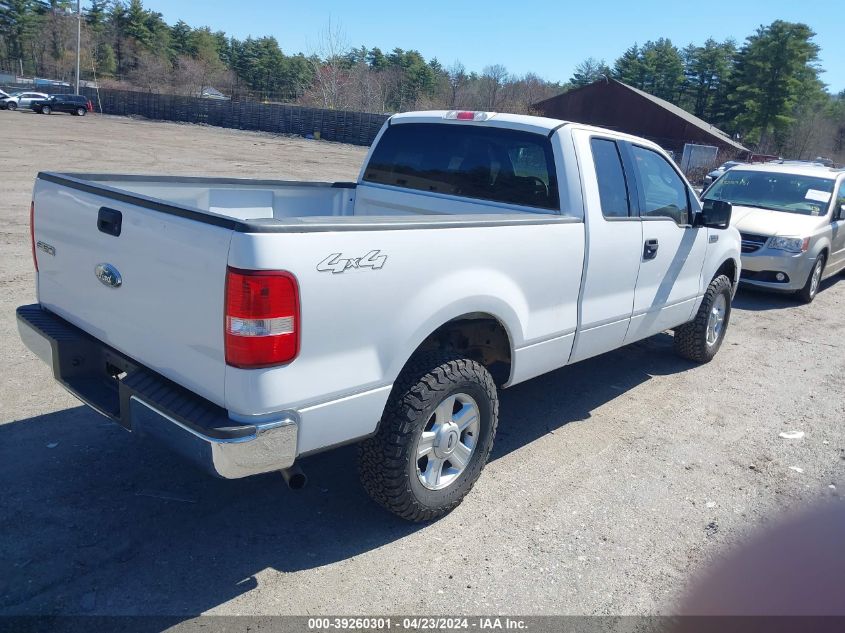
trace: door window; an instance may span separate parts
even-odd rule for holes
[[[683,180],[672,167],[665,158],[656,152],[633,144],[631,148],[640,187],[641,216],[646,217],[665,217],[673,219],[679,225],[689,225],[689,204],[687,187]]]
[[[630,206],[624,170],[617,145],[614,141],[594,137],[591,141],[591,146],[599,191],[602,213],[605,218],[630,217]]]

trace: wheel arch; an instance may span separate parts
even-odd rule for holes
[[[727,257],[718,267],[708,283],[717,277],[723,274],[727,276],[731,281],[732,285],[736,287],[739,281],[741,265],[737,260],[732,257]]]
[[[466,357],[477,361],[490,372],[498,386],[504,385],[509,379],[512,371],[515,346],[513,334],[505,319],[488,311],[464,313],[445,320],[437,327],[422,337],[402,366],[402,370],[420,353],[439,349],[450,350],[466,354]]]

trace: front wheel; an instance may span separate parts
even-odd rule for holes
[[[495,384],[489,372],[477,362],[454,354],[439,352],[421,355],[409,363],[395,383],[376,434],[359,445],[359,474],[364,488],[375,501],[398,516],[411,521],[429,521],[444,515],[456,507],[470,491],[486,463],[493,444],[498,418],[498,400]]]
[[[814,299],[818,291],[821,281],[824,269],[825,262],[825,258],[824,254],[820,254],[815,261],[805,284],[803,288],[797,292],[797,297],[804,303],[811,303]]]
[[[41,109],[41,113],[47,115],[51,114],[51,108],[48,106],[42,106]]]
[[[12,111],[16,110],[18,106],[17,107],[17,103],[11,101],[7,103],[7,108]]]
[[[712,280],[706,291],[694,320],[675,329],[674,346],[677,353],[684,358],[701,363],[709,362],[717,353],[724,339],[728,326],[731,310],[732,287],[729,278],[724,275],[719,275]]]

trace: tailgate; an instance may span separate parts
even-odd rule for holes
[[[41,305],[129,357],[219,405],[224,406],[225,359],[223,346],[224,288],[231,228],[150,208],[133,204],[130,194],[116,198],[98,195],[93,187],[87,191],[38,178],[34,194],[34,235],[38,265],[38,294]]]

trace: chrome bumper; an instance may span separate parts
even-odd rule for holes
[[[129,359],[57,316],[36,305],[18,307],[17,320],[21,341],[51,368],[55,379],[74,395],[97,411],[139,436],[152,438],[216,476],[232,479],[288,468],[294,464],[297,450],[298,418],[294,412],[281,413],[277,419],[251,424],[230,421],[225,410]]]

